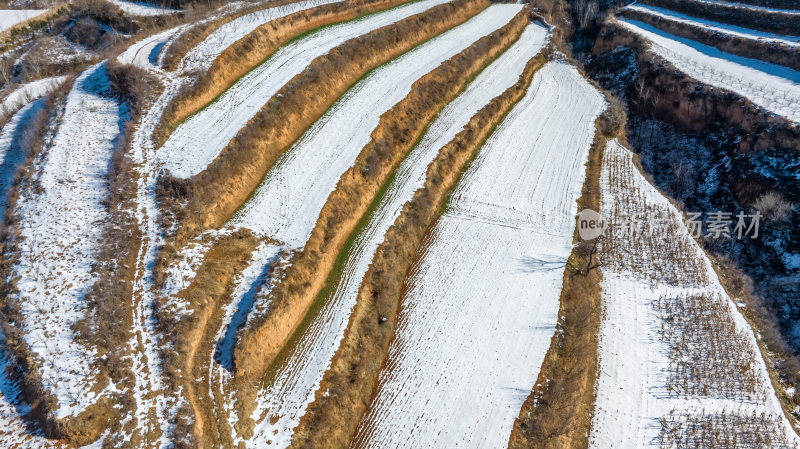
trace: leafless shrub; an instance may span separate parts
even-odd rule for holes
[[[737,328],[727,299],[720,295],[700,295],[662,296],[653,303],[661,318],[661,339],[669,347],[668,394],[684,397],[712,397],[759,402],[768,395],[753,364],[760,356],[754,349],[746,332]]]
[[[673,411],[660,419],[660,430],[658,445],[660,449],[692,448],[699,449],[763,449],[767,448],[780,449],[788,449],[794,447],[787,438],[782,427],[781,416],[744,410],[723,411],[715,413],[677,413]]]
[[[596,18],[599,12],[599,6],[597,0],[583,0],[576,3],[576,13],[579,24],[581,28],[586,28],[590,26]]]
[[[624,130],[626,122],[626,117],[625,108],[616,96],[611,95],[607,95],[606,98],[608,105],[607,109],[602,113],[597,121],[597,128],[604,137],[616,137],[624,134]]]
[[[708,283],[706,267],[696,255],[697,249],[693,240],[685,231],[679,214],[662,203],[653,203],[642,190],[636,180],[640,177],[631,159],[632,154],[609,151],[604,157],[604,171],[611,191],[608,196],[613,202],[610,217],[605,217],[611,226],[602,243],[601,261],[616,271],[629,271],[638,273],[654,282],[665,281],[672,286],[702,286]]]
[[[761,213],[768,219],[775,222],[786,222],[789,218],[794,208],[794,204],[788,201],[780,192],[774,191],[770,191],[763,194],[754,202],[752,207]]]

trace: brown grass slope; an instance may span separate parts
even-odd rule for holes
[[[177,69],[183,57],[193,48],[206,39],[209,35],[222,26],[240,17],[257,11],[291,3],[291,0],[277,0],[272,2],[258,4],[252,7],[243,9],[231,14],[224,14],[215,19],[202,22],[193,26],[179,35],[165,50],[163,58],[163,67],[167,70],[171,71]],[[203,5],[195,4],[191,6],[192,12],[199,16],[210,11],[205,11]],[[217,2],[217,4],[207,6],[220,8],[225,6],[225,2]]]
[[[223,51],[213,62],[207,73],[197,75],[197,82],[184,88],[168,106],[162,117],[156,137],[156,141],[163,142],[174,129],[184,120],[207,105],[245,74],[266,60],[279,48],[294,38],[317,28],[335,23],[354,19],[365,14],[402,3],[407,0],[347,0],[343,2],[328,4],[305,10],[265,23],[252,32]]]
[[[173,394],[183,394],[190,406],[182,408],[177,419],[180,423],[175,432],[175,443],[177,447],[232,447],[232,442],[226,420],[215,420],[213,402],[209,396],[208,361],[214,349],[214,336],[221,323],[223,313],[222,308],[230,300],[236,275],[246,267],[259,240],[247,230],[240,230],[222,237],[209,250],[190,285],[177,294],[188,304],[190,312],[176,318],[164,310],[164,298],[160,298],[155,313],[161,331],[170,345],[163,345],[163,367]]]
[[[186,181],[162,177],[160,182],[169,186],[165,191],[185,191],[188,197],[188,219],[184,221],[178,241],[207,227],[217,227],[223,224],[254,190],[277,158],[352,85],[368,71],[388,61],[436,35],[465,21],[487,6],[489,0],[455,0],[348,41],[313,61],[308,68],[282,88],[229,144],[205,171]]]
[[[758,39],[747,39],[732,35],[716,32],[703,27],[670,20],[666,20],[658,16],[634,10],[625,10],[620,14],[624,17],[643,22],[675,35],[693,40],[716,48],[722,51],[749,58],[761,60],[789,67],[800,71],[800,52],[797,48],[771,41],[766,41]]]
[[[533,390],[523,404],[509,439],[509,449],[545,448],[552,449],[581,449],[587,447],[595,398],[595,387],[598,363],[598,334],[602,310],[601,285],[602,275],[597,268],[597,256],[593,242],[580,242],[576,227],[574,239],[577,244],[570,256],[564,272],[557,327]],[[618,102],[611,101],[613,106],[596,119],[595,127],[598,131],[593,142],[586,167],[586,177],[578,203],[578,211],[587,208],[600,211],[600,180],[602,155],[608,139],[616,137],[624,140],[624,110]]]
[[[442,148],[427,170],[425,184],[403,208],[400,215],[387,233],[383,242],[378,248],[368,271],[363,279],[347,331],[317,394],[296,431],[293,447],[333,448],[346,447],[351,441],[365,412],[374,395],[380,371],[385,366],[387,352],[394,335],[397,315],[405,287],[406,276],[418,255],[422,243],[438,217],[445,209],[448,196],[486,139],[518,100],[522,98],[535,73],[547,60],[547,52],[543,52],[528,63],[518,82],[481,109],[455,138]]]

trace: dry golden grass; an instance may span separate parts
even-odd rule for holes
[[[372,133],[371,140],[361,151],[352,167],[339,181],[335,190],[329,197],[303,250],[294,256],[286,279],[270,292],[271,314],[267,317],[253,317],[253,326],[248,330],[259,332],[259,337],[255,337],[246,332],[242,334],[236,357],[238,372],[245,377],[251,375],[250,368],[262,373],[283,343],[270,328],[282,326],[288,317],[283,315],[284,307],[291,304],[293,308],[311,303],[319,290],[336,257],[359,220],[368,209],[373,199],[391,173],[401,161],[424,130],[428,122],[450,100],[455,97],[472,75],[482,68],[484,62],[503,49],[507,42],[516,38],[526,23],[525,17],[521,15],[491,38],[482,39],[414,83],[410,93],[400,102],[382,116],[379,125]],[[305,314],[307,307],[297,311],[293,321],[299,321]],[[273,347],[272,351],[261,342],[268,335]],[[261,367],[249,360],[263,360]]]
[[[294,256],[286,278],[269,292],[270,312],[266,317],[253,317],[251,326],[241,334],[235,357],[237,376],[256,379],[261,376],[307,312],[323,285],[345,243],[390,175],[412,147],[434,115],[461,90],[468,80],[509,43],[517,38],[528,21],[521,13],[516,19],[490,37],[483,38],[413,84],[410,94],[382,116],[379,124],[372,134],[372,140],[362,149],[353,166],[339,181],[336,189],[329,197],[303,250]]]
[[[293,447],[345,447],[349,442],[375,391],[378,375],[385,362],[386,354],[394,333],[395,321],[403,292],[406,275],[417,255],[422,241],[443,209],[448,195],[456,185],[460,176],[477,153],[485,140],[505,115],[524,94],[536,71],[548,58],[543,53],[529,62],[519,81],[479,111],[453,140],[441,149],[439,155],[428,167],[425,184],[403,208],[400,215],[375,253],[372,263],[362,282],[355,307],[343,340],[333,359],[331,368],[325,375],[316,396],[295,432]]]
[[[177,69],[182,58],[193,48],[203,41],[213,32],[222,26],[238,18],[256,11],[283,5],[291,2],[291,0],[276,0],[267,4],[258,3],[254,6],[242,9],[232,14],[223,15],[219,18],[195,25],[185,31],[165,50],[163,58],[163,67],[170,71]],[[223,7],[228,2],[218,0],[204,4],[198,3],[190,4],[183,10],[189,21],[198,21],[206,15],[215,13],[217,8]]]
[[[180,419],[188,423],[175,438],[184,447],[232,447],[232,442],[226,420],[216,420],[212,400],[209,396],[208,371],[209,354],[213,353],[216,331],[220,327],[223,313],[223,306],[230,301],[236,275],[246,266],[260,240],[246,230],[241,230],[220,237],[208,251],[189,286],[177,294],[187,305],[191,312],[175,316],[165,306],[165,298],[159,298],[155,312],[160,329],[169,345],[163,345],[164,372],[168,377],[173,394],[181,394],[189,401],[189,407],[182,410]]]

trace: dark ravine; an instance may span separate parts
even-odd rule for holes
[[[705,129],[717,123],[723,123],[736,128],[743,137],[737,146],[740,152],[758,151],[771,147],[800,148],[800,127],[785,119],[774,115],[741,96],[725,89],[715,88],[701,83],[675,68],[668,62],[649,52],[643,39],[610,22],[601,30],[593,50],[593,55],[597,56],[611,52],[618,47],[627,47],[634,51],[638,68],[637,82],[643,89],[638,95],[648,101],[630,102],[630,107],[676,126],[681,131],[696,131]],[[588,66],[590,73],[593,67],[600,68],[603,64],[602,59],[595,58]]]
[[[722,210],[753,212],[755,200],[764,193],[778,191],[789,201],[800,204],[800,192],[789,167],[795,166],[800,148],[800,126],[766,111],[737,94],[700,83],[648,52],[642,39],[610,23],[599,34],[592,59],[587,65],[588,72],[626,103],[628,111],[627,138],[652,182],[686,210],[697,211]],[[779,251],[800,253],[800,238],[796,211],[785,223],[763,222],[760,239],[745,242],[727,241],[721,243],[705,240],[700,241],[711,258],[716,261],[722,283],[735,297],[743,299],[747,304],[745,315],[759,334],[774,380],[779,380],[776,390],[786,410],[790,412],[800,403],[798,394],[785,393],[787,388],[800,386],[800,348],[792,345],[791,329],[800,315],[796,273],[785,266]],[[766,242],[781,240],[780,251]]]

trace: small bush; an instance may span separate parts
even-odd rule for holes
[[[771,191],[761,195],[754,203],[752,207],[762,214],[768,219],[774,222],[787,222],[794,208],[794,204],[788,201],[780,192]]]

